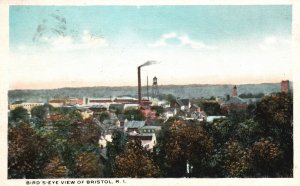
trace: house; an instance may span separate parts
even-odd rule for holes
[[[247,108],[247,102],[241,98],[239,97],[231,97],[230,99],[226,101],[221,105],[221,109],[226,110],[228,112],[235,110],[236,111],[246,110]]]
[[[130,132],[132,133],[129,133],[127,137],[129,141],[130,140],[136,140],[136,139],[141,141],[141,145],[145,148],[150,151],[152,151],[154,146],[155,146],[157,142],[156,139],[156,134],[154,133],[145,133],[139,134],[135,132]]]
[[[232,94],[230,98],[229,96],[229,99],[225,100],[224,103],[221,104],[221,109],[222,109],[228,112],[233,111],[245,111],[247,108],[247,102],[243,99],[237,96],[237,88],[235,85],[232,90]]]
[[[28,111],[29,113],[32,109],[33,108],[37,106],[43,106],[44,104],[45,103],[31,102],[16,102],[14,103],[9,105],[9,110],[13,110],[18,107],[22,107]]]
[[[83,99],[75,98],[68,98],[70,99],[65,99],[65,104],[74,105],[82,105],[83,103]]]
[[[112,103],[112,99],[110,98],[85,98],[85,104],[88,105],[95,105],[100,104],[104,105]]]
[[[226,116],[207,116],[206,120],[208,123],[212,123],[215,119],[219,119],[226,118]]]
[[[193,111],[191,112],[190,113],[190,117],[195,120],[201,121],[205,121],[207,117],[207,114],[203,111]]]
[[[98,105],[94,105],[86,107],[88,108],[94,112],[95,113],[100,113],[104,111],[107,111],[108,109],[109,108],[105,105],[100,105],[102,104]]]
[[[200,112],[201,110],[201,108],[195,104],[192,104],[190,108],[190,111],[193,112]]]
[[[113,138],[112,139],[113,132],[121,129],[123,129],[118,126],[112,125],[111,126],[107,126],[103,128],[104,132],[102,133],[98,143],[99,143],[99,145],[101,149],[102,150],[106,148],[108,142],[112,142]]]
[[[163,117],[166,119],[171,118],[169,117],[173,117],[177,114],[177,110],[178,109],[169,107],[164,109]]]
[[[144,126],[140,128],[139,131],[139,132],[143,134],[150,133],[156,133],[160,131],[161,130],[161,126]]]
[[[124,122],[124,130],[128,132],[130,132],[134,131],[138,132],[138,131],[141,127],[145,126],[145,121],[136,121],[132,120],[134,121],[128,121]]]
[[[139,109],[139,106],[141,106],[137,103],[126,103],[128,104],[124,104],[124,110],[138,109]]]
[[[118,97],[114,99],[115,104],[116,103],[127,104],[134,103],[138,103],[138,100],[136,98],[128,97]]]
[[[107,142],[112,142],[112,134],[103,134],[105,135],[101,136],[98,143],[99,143],[100,148],[106,148],[107,144]]]
[[[61,107],[65,104],[65,100],[63,99],[51,99],[53,100],[49,100],[48,103],[50,105],[54,107]]]
[[[191,107],[191,103],[190,99],[176,99],[175,104],[174,102],[173,108],[178,108],[183,111],[189,111],[190,107]]]

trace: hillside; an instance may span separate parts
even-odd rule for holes
[[[44,102],[48,100],[47,99],[55,97],[59,98],[68,97],[103,97],[126,96],[130,96],[137,97],[137,87],[126,87],[90,87],[70,88],[66,88],[43,90],[10,90],[8,93],[8,97],[9,103],[20,100],[29,101],[40,101]],[[224,96],[231,93],[232,85],[163,85],[159,87],[159,93],[164,94],[172,94],[177,97],[186,98],[202,98],[200,97],[208,98],[212,96]],[[252,84],[238,85],[238,94],[249,93],[255,94],[260,93],[269,94],[273,92],[280,92],[280,83],[264,83],[262,84]],[[142,87],[142,94],[146,97],[146,87]],[[149,87],[149,93],[151,97],[151,87]]]

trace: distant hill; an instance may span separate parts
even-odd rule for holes
[[[75,97],[79,98],[84,97],[105,97],[126,96],[130,96],[137,97],[137,87],[124,86],[122,87],[91,87],[69,88],[65,88],[41,90],[10,90],[8,93],[8,97],[9,103],[16,101],[22,100],[27,101],[37,101],[46,102],[48,98],[58,97],[56,98],[71,97]],[[194,85],[165,85],[159,86],[159,93],[164,94],[172,94],[177,97],[186,98],[209,98],[212,96],[224,96],[227,94],[231,94],[231,90],[234,85],[203,85],[198,84]],[[249,93],[255,94],[260,93],[269,94],[273,92],[280,92],[280,83],[263,83],[261,84],[246,84],[237,86],[238,90],[238,94]],[[146,87],[142,87],[142,92],[143,96],[146,96]],[[152,88],[149,87],[149,93],[151,97]]]

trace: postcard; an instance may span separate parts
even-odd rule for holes
[[[214,185],[264,184],[269,185],[296,185],[299,173],[298,132],[299,117],[296,113],[298,109],[299,64],[299,2],[293,1],[233,1],[195,1],[179,2],[161,1],[157,2],[141,1],[60,1],[6,1],[1,4],[2,50],[1,59],[1,109],[2,157],[1,184],[8,185],[132,185],[140,184],[153,185],[199,185],[203,184]]]

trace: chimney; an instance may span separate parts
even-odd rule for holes
[[[141,66],[139,66],[138,69],[138,101],[140,105],[141,103],[141,76],[140,72]]]

